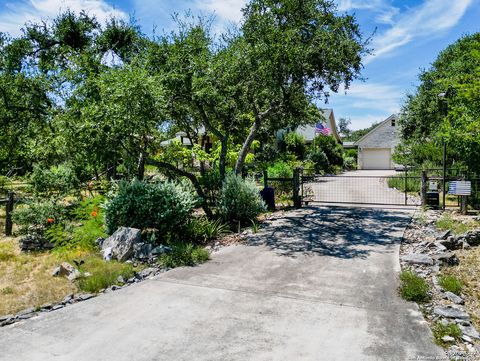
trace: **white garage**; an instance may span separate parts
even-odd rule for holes
[[[363,164],[360,169],[372,170],[379,169],[392,169],[391,150],[388,148],[380,149],[370,148],[366,148],[359,150],[359,160],[362,159],[359,163]]]
[[[354,143],[358,148],[358,169],[366,169],[370,170],[379,169],[393,169],[395,165],[392,159],[392,156],[394,149],[399,142],[398,132],[396,127],[397,117],[396,115],[392,115],[385,120],[356,142]]]

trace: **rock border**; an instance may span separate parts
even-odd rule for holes
[[[122,285],[113,285],[95,294],[86,293],[74,294],[70,294],[64,297],[62,301],[55,303],[48,303],[36,308],[31,307],[14,314],[0,316],[0,327],[8,326],[21,321],[26,320],[44,313],[58,310],[70,305],[85,301],[100,295],[125,288],[133,284],[142,282],[167,271],[171,269],[156,267],[148,267],[137,273],[131,278],[127,280],[119,280],[119,283],[125,283]]]
[[[445,351],[448,359],[461,360],[472,360],[476,357],[480,358],[480,335],[473,325],[469,315],[465,309],[463,297],[444,290],[439,284],[437,277],[440,273],[440,266],[446,267],[457,265],[459,261],[454,250],[470,248],[472,242],[475,246],[479,243],[474,241],[475,237],[480,237],[480,229],[468,232],[458,236],[453,236],[450,231],[441,231],[436,228],[436,222],[442,215],[442,211],[425,210],[427,211],[417,210],[412,218],[411,222],[405,231],[400,249],[400,258],[401,270],[411,270],[427,281],[431,287],[430,294],[430,302],[418,305],[430,326],[437,322],[447,325],[453,323],[457,324],[462,332],[461,340],[457,340],[449,336],[441,339],[451,344]]]

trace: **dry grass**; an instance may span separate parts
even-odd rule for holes
[[[473,229],[480,228],[480,222],[477,221],[468,216],[464,216],[451,212],[445,212],[442,216],[436,223],[437,228],[444,230],[450,230],[457,235],[462,234],[468,231]]]
[[[33,254],[29,254],[21,253],[16,238],[0,238],[0,315],[14,313],[26,308],[33,307],[38,307],[46,303],[59,301],[66,295],[76,291],[76,286],[64,278],[51,277],[51,272],[61,261],[59,256],[51,253]]]
[[[460,264],[457,266],[445,268],[442,273],[456,276],[463,284],[462,292],[465,296],[466,308],[472,316],[472,319],[477,329],[480,329],[480,281],[479,283],[480,275],[480,246],[466,250],[455,251],[460,260]]]

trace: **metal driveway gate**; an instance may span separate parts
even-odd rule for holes
[[[399,172],[398,174],[390,176],[348,175],[301,175],[301,198],[304,203],[337,203],[391,205],[416,206],[421,204],[420,194],[421,188],[421,177],[417,176],[411,176],[405,172]]]

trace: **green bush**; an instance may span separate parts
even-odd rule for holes
[[[0,174],[0,195],[8,193],[7,192],[9,187],[10,187],[11,183],[10,179],[8,177],[2,176]]]
[[[68,165],[61,165],[56,167],[51,167],[50,169],[46,169],[39,166],[34,166],[32,173],[30,176],[30,181],[34,193],[38,195],[48,196],[57,195],[55,196],[65,195],[71,192],[71,191],[79,188],[80,183],[73,170]]]
[[[48,228],[45,233],[47,239],[55,245],[55,251],[61,252],[76,249],[81,249],[85,251],[90,251],[96,249],[96,240],[101,237],[106,237],[104,221],[104,212],[101,203],[106,199],[102,196],[97,196],[82,200],[70,213],[75,218],[70,222],[56,223]]]
[[[100,258],[96,257],[91,257],[86,259],[84,264],[80,268],[81,273],[83,274],[87,272],[91,274],[89,277],[83,276],[77,280],[80,289],[85,292],[92,293],[96,293],[114,284],[120,284],[117,280],[120,275],[125,280],[134,276],[134,267],[130,264],[122,263],[114,261],[109,261],[107,262]]]
[[[20,226],[20,233],[26,233],[30,226],[38,227],[41,226],[47,227],[60,222],[66,217],[66,212],[65,208],[51,201],[46,201],[42,202],[35,202],[28,204],[24,207],[20,207],[15,209],[12,215],[13,222]]]
[[[284,140],[286,151],[296,156],[297,159],[302,160],[305,158],[306,148],[306,142],[304,137],[299,134],[295,132],[289,132],[284,136]]]
[[[227,221],[232,221],[249,222],[257,217],[260,213],[264,212],[266,208],[264,203],[260,196],[259,191],[254,181],[250,180],[244,180],[240,177],[234,174],[230,174],[226,176],[220,195],[218,210],[222,218]]]
[[[411,271],[404,271],[400,273],[400,279],[401,283],[400,290],[401,295],[405,300],[419,302],[424,302],[428,301],[430,297],[429,292],[430,288],[426,281]]]
[[[435,342],[439,345],[444,346],[444,347],[449,345],[442,340],[443,336],[448,336],[452,337],[456,339],[461,339],[462,333],[458,325],[454,323],[450,323],[446,325],[442,324],[439,320],[432,326],[432,331],[434,336]]]
[[[118,193],[107,203],[105,211],[107,231],[110,234],[122,226],[143,229],[152,228],[157,229],[162,237],[166,237],[172,234],[178,234],[184,230],[191,218],[193,209],[196,203],[193,193],[186,185],[172,182],[149,183],[137,181],[129,182],[124,182],[120,183]]]
[[[438,277],[439,285],[445,290],[451,292],[458,295],[461,293],[463,286],[462,282],[456,277],[452,275],[443,275]]]
[[[319,169],[328,172],[332,172],[337,167],[343,167],[343,149],[341,145],[337,143],[334,137],[328,136],[317,136],[314,140],[311,147],[308,158],[318,164],[319,167],[325,167],[325,162],[321,154],[323,151],[328,161],[326,168]]]
[[[276,162],[267,169],[267,173],[269,178],[280,178],[293,179],[293,167],[288,163],[282,160]],[[292,183],[290,182],[273,181],[269,181],[269,186],[273,187],[277,196],[281,194],[284,195],[292,192]]]
[[[186,234],[188,239],[196,243],[204,244],[211,240],[215,239],[230,232],[229,230],[229,226],[221,221],[220,219],[214,220],[210,220],[205,217],[194,217],[189,224]]]
[[[307,160],[314,164],[313,165],[314,173],[319,174],[326,172],[328,172],[330,168],[330,164],[325,152],[319,149],[313,149],[315,150],[311,150],[307,156]]]
[[[353,170],[357,169],[357,162],[355,158],[351,157],[345,157],[344,160],[344,168],[347,170]]]
[[[171,252],[162,254],[157,261],[164,267],[169,268],[173,268],[183,266],[193,266],[200,263],[206,262],[210,256],[208,251],[202,247],[196,246],[190,243],[174,243],[170,245],[171,249]]]

